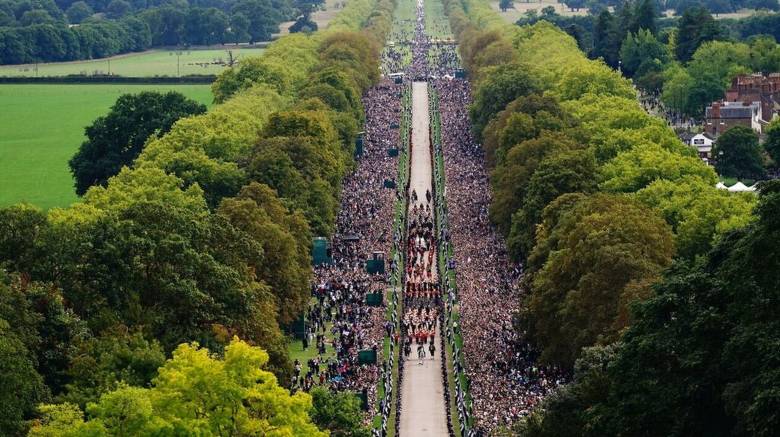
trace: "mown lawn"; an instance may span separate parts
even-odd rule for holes
[[[0,76],[23,76],[27,77],[60,76],[76,74],[90,75],[111,73],[117,75],[129,77],[143,77],[164,76],[175,77],[179,75],[204,74],[218,74],[227,67],[213,63],[219,61],[228,62],[228,49],[196,49],[188,50],[183,50],[153,50],[116,56],[102,59],[68,62],[15,65],[8,65],[0,66]],[[262,55],[263,49],[255,47],[239,47],[229,47],[234,57],[240,61],[242,58]]]
[[[125,93],[135,93],[145,90],[176,90],[198,101],[208,105],[212,99],[209,85],[134,85],[112,84],[66,85],[33,85],[1,84],[0,92],[0,207],[24,201],[46,209],[58,206],[67,206],[76,200],[71,174],[67,163],[84,139],[84,128],[99,116],[105,114],[118,97]]]

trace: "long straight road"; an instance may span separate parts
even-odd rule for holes
[[[411,357],[404,363],[403,372],[404,376],[401,392],[401,412],[399,433],[401,437],[448,436],[444,388],[444,382],[441,370],[441,355],[437,352],[432,360],[430,356],[420,361]],[[413,189],[417,194],[419,202],[425,202],[426,191],[432,191],[432,161],[429,124],[430,126],[427,82],[414,82],[412,86],[412,140],[409,189],[409,197]],[[436,327],[437,341],[441,331],[437,323]],[[435,263],[434,264],[434,279],[436,278]],[[413,207],[411,200],[408,206]]]

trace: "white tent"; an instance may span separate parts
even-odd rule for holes
[[[718,189],[720,189],[725,190],[729,188],[722,182],[718,182],[715,187]]]
[[[741,182],[738,182],[727,189],[730,192],[748,192],[755,191],[755,187],[748,187]]]

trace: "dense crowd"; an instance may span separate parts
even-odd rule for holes
[[[398,157],[389,156],[388,150],[397,146],[399,141],[398,125],[400,118],[401,85],[385,80],[367,92],[363,99],[366,117],[362,156],[358,159],[356,169],[344,181],[337,227],[332,240],[332,263],[316,267],[312,289],[312,302],[307,313],[303,343],[305,348],[315,348],[316,356],[305,363],[296,362],[293,389],[308,390],[317,384],[335,389],[367,393],[369,405],[376,405],[376,386],[381,372],[377,364],[360,365],[358,359],[359,351],[374,350],[380,363],[385,325],[384,308],[368,306],[365,296],[370,293],[384,293],[388,282],[388,274],[368,274],[366,268],[366,262],[376,250],[388,254],[393,243],[392,226],[396,190],[385,187],[384,181],[396,179]]]
[[[518,310],[522,296],[519,284],[522,273],[521,267],[509,263],[504,243],[489,221],[488,212],[491,196],[490,186],[481,149],[472,136],[467,110],[470,102],[468,81],[457,79],[440,79],[434,82],[439,98],[442,129],[442,140],[447,187],[445,192],[448,206],[449,228],[445,231],[454,247],[454,262],[461,305],[460,331],[463,338],[467,374],[471,382],[470,391],[473,401],[473,412],[477,431],[486,433],[497,427],[510,424],[529,412],[540,399],[563,382],[563,374],[556,369],[536,365],[537,355],[524,339],[524,335],[513,327],[512,319]]]
[[[380,355],[382,336],[391,335],[406,359],[420,359],[436,352],[437,324],[442,314],[440,282],[436,270],[437,235],[435,231],[432,194],[411,192],[405,250],[404,309],[398,333],[384,318],[383,311],[366,305],[365,295],[387,289],[387,275],[371,276],[365,272],[365,261],[376,249],[388,254],[393,243],[393,196],[400,196],[405,186],[392,190],[383,188],[383,180],[396,178],[397,160],[388,156],[387,150],[397,145],[402,85],[387,79],[365,95],[366,116],[364,153],[355,172],[345,181],[337,232],[333,240],[333,265],[318,268],[312,291],[317,300],[310,309],[306,344],[318,350],[318,356],[307,363],[296,363],[298,387],[308,389],[315,384],[326,384],[335,389],[367,390],[370,404],[375,406],[375,388],[380,373],[377,365],[361,366],[357,364],[357,351],[374,348]],[[392,34],[395,44],[384,50],[382,64],[384,74],[404,72],[404,82],[416,79],[432,79],[439,98],[447,189],[449,227],[439,236],[455,246],[451,266],[456,269],[461,319],[457,331],[462,334],[476,433],[487,433],[499,426],[508,425],[528,413],[541,398],[565,381],[560,370],[536,365],[537,355],[511,321],[519,309],[522,293],[519,284],[523,270],[508,261],[504,243],[487,218],[491,192],[482,152],[472,135],[467,109],[471,100],[468,81],[452,77],[461,66],[453,44],[432,40],[425,34],[423,2],[419,2],[414,32]],[[336,356],[325,354],[330,337]]]
[[[383,56],[382,69],[385,74],[403,73],[408,80],[425,80],[453,75],[455,70],[459,69],[459,58],[456,51],[454,42],[450,40],[433,40],[426,29],[424,4],[420,2],[417,6],[417,16],[413,32],[408,30],[398,29],[391,33],[390,38],[391,43],[385,49]],[[439,34],[450,33],[442,28],[434,31]],[[448,26],[439,26],[448,28]]]

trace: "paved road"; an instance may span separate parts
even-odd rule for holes
[[[431,437],[447,436],[447,427],[440,351],[438,337],[436,343],[437,348],[434,360],[427,356],[424,360],[410,359],[404,363],[404,378],[401,391],[400,437]],[[427,82],[414,82],[412,90],[412,140],[410,186],[410,196],[412,189],[416,190],[419,199],[425,202],[425,192],[432,186],[432,160],[430,150],[428,98]],[[438,336],[440,330],[437,323],[436,331]],[[416,356],[415,349],[409,357]]]
[[[432,180],[432,163],[429,130],[428,91],[426,82],[414,82],[412,90],[412,139],[410,185],[410,197],[412,189],[416,191],[418,198],[418,203],[424,203],[426,190],[431,190]],[[410,201],[409,208],[413,206]]]

